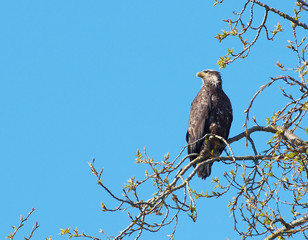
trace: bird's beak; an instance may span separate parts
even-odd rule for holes
[[[198,72],[196,75],[196,77],[198,77],[202,78],[206,76],[206,73],[202,72]]]

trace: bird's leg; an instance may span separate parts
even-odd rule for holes
[[[205,156],[206,158],[206,159],[219,156],[220,154],[220,150],[222,147],[222,142],[218,139],[213,136],[209,136],[211,137],[205,139],[204,142],[202,149],[200,153],[200,155]]]

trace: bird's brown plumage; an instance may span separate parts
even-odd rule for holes
[[[192,103],[190,112],[188,129],[186,139],[189,145],[188,148],[188,154],[193,153],[201,154],[200,153],[209,157],[219,156],[223,150],[226,145],[219,140],[215,139],[206,141],[202,140],[197,142],[196,141],[208,133],[218,135],[226,139],[228,138],[230,128],[233,117],[232,116],[232,107],[229,99],[222,89],[222,83],[220,73],[213,70],[205,70],[197,74],[197,76],[202,78],[203,84],[199,92]],[[198,171],[198,176],[204,179],[210,175],[212,163],[202,166]],[[191,162],[196,157],[190,157]]]

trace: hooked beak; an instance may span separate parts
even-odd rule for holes
[[[202,78],[206,76],[206,73],[204,72],[198,72],[196,75],[196,77],[198,77]]]

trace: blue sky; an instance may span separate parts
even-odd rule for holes
[[[73,227],[97,236],[100,228],[110,235],[116,235],[127,223],[126,214],[108,214],[100,212],[100,202],[107,204],[111,200],[98,186],[87,164],[95,156],[98,167],[104,167],[103,181],[119,195],[123,184],[132,175],[142,176],[145,170],[134,163],[136,150],[146,147],[148,154],[158,161],[168,152],[174,158],[184,145],[190,105],[201,85],[201,80],[195,77],[196,72],[206,69],[218,69],[216,65],[218,57],[237,44],[232,39],[220,44],[214,36],[227,26],[220,20],[230,17],[233,10],[239,10],[241,3],[226,1],[223,6],[213,7],[212,1],[96,1],[40,1],[30,0],[26,1],[0,1],[0,92],[1,110],[0,129],[1,161],[0,188],[2,196],[0,203],[0,238],[7,236],[11,230],[9,226],[18,224],[20,214],[26,215],[34,206],[37,210],[16,239],[21,238],[29,233],[35,221],[40,223],[35,239],[42,239],[51,236],[55,239],[66,239],[58,235],[60,228]],[[278,69],[273,69],[277,60],[282,59],[289,63],[288,51],[280,46],[286,44],[286,37],[282,34],[275,42],[259,41],[248,59],[237,61],[225,70],[221,70],[224,89],[233,104],[234,118],[230,136],[241,132],[244,121],[244,111],[254,93],[273,75],[278,74]],[[216,239],[237,238],[227,206],[231,193],[220,199],[203,199],[198,202],[198,221],[194,223],[184,215],[180,218],[176,239],[192,239],[201,235]],[[279,91],[270,91],[266,96],[257,100],[253,113],[261,125],[265,123],[265,116],[272,113],[282,102],[276,97]],[[195,179],[192,184],[205,191],[211,188],[209,181]],[[213,176],[223,176],[223,164],[216,163],[213,168]],[[145,235],[144,239],[167,238],[168,230],[152,235]],[[237,155],[244,155],[247,151],[242,143],[234,148]],[[285,0],[281,7],[288,7]],[[277,20],[273,20],[273,26],[277,24]]]

